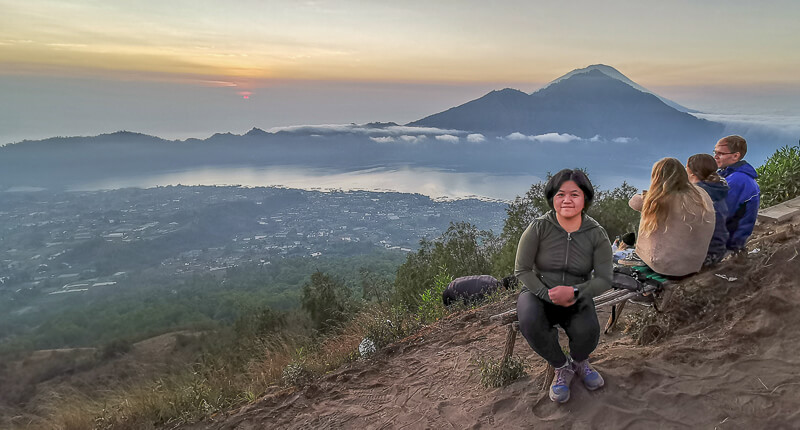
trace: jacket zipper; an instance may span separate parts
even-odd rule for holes
[[[571,239],[571,233],[567,232],[567,246],[565,256],[564,270],[562,272],[562,286],[565,282],[565,278],[566,272],[568,265],[570,247]]]

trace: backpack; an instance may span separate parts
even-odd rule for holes
[[[620,266],[613,267],[612,286],[615,289],[623,289],[640,293],[639,296],[632,299],[633,301],[644,305],[648,305],[653,303],[654,295],[661,292],[667,279],[661,275],[652,271],[648,266],[636,266],[632,267]]]

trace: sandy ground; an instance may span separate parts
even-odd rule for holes
[[[629,334],[604,335],[591,360],[604,377],[607,385],[596,392],[588,392],[577,379],[573,382],[571,399],[564,405],[553,404],[541,388],[545,362],[533,353],[522,336],[518,336],[514,353],[528,364],[528,375],[502,388],[487,389],[481,386],[476,359],[501,356],[506,331],[488,321],[489,316],[512,307],[512,303],[499,303],[448,317],[418,335],[386,348],[373,358],[332,372],[306,387],[286,389],[189,428],[229,429],[304,428],[425,429],[503,428],[570,429],[800,429],[800,244],[797,218],[780,226],[760,226],[749,247],[758,251],[730,261],[683,282],[668,311],[680,317],[664,336],[649,345],[639,345]],[[703,305],[702,300],[692,301],[690,290],[723,299],[714,306]],[[627,305],[626,315],[642,311],[641,306]],[[652,325],[648,330],[657,333],[662,329]],[[718,273],[737,280],[725,280]],[[617,329],[625,327],[624,317]]]

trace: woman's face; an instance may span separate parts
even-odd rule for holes
[[[563,218],[571,218],[576,216],[580,216],[585,204],[585,197],[583,192],[574,181],[569,180],[563,183],[553,198],[553,203],[556,213]]]

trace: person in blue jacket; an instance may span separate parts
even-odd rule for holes
[[[726,226],[730,234],[726,247],[729,251],[736,252],[744,249],[746,241],[752,233],[758,213],[760,202],[760,189],[756,181],[758,176],[754,168],[744,160],[747,149],[747,142],[742,136],[732,135],[720,139],[715,146],[713,154],[718,168],[719,175],[727,180],[729,191],[726,200],[729,212],[726,222]]]
[[[715,228],[703,266],[712,266],[716,264],[725,256],[730,235],[725,222],[729,213],[726,200],[728,195],[729,187],[725,179],[718,175],[715,159],[710,154],[696,154],[688,158],[686,166],[689,181],[697,185],[709,194],[713,203],[715,214]]]

